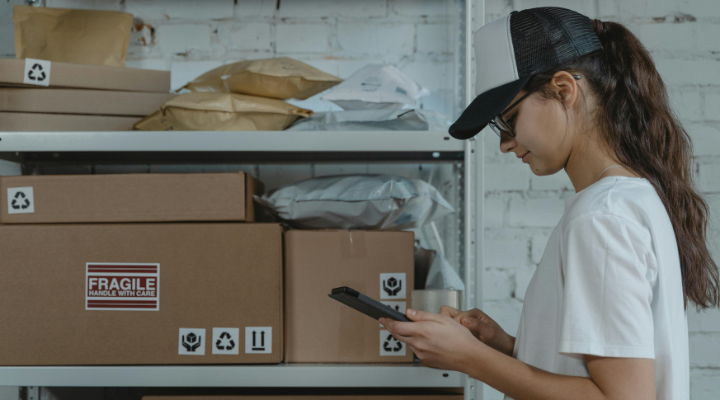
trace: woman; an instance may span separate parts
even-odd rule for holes
[[[427,366],[462,371],[515,399],[689,399],[689,367],[686,307],[689,301],[702,309],[718,305],[718,271],[706,246],[707,205],[694,189],[690,168],[692,151],[689,137],[669,108],[666,90],[649,54],[635,36],[620,24],[589,19],[579,14],[562,8],[538,8],[518,12],[481,28],[475,35],[478,96],[449,131],[455,138],[467,139],[489,124],[501,137],[501,151],[517,155],[537,175],[550,175],[564,168],[577,192],[566,200],[565,213],[552,234],[527,292],[516,339],[478,309],[462,312],[445,307],[437,314],[407,310],[413,322],[381,321],[396,338],[407,343]]]

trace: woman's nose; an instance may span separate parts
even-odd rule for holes
[[[515,139],[504,134],[502,134],[500,138],[500,151],[503,153],[507,153],[513,150],[517,143],[516,143]]]

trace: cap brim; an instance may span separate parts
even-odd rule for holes
[[[448,129],[451,136],[457,139],[468,139],[474,136],[487,126],[488,123],[505,109],[532,77],[528,76],[486,91],[478,96],[463,112],[457,121]]]

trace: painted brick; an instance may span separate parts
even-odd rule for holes
[[[720,192],[720,164],[700,164],[699,167],[699,171],[697,178],[698,185],[701,190],[706,193],[715,193]]]
[[[696,157],[703,156],[717,156],[720,152],[720,130],[713,126],[691,125],[684,125],[692,140],[694,154]]]
[[[617,15],[639,17],[661,17],[680,13],[692,15],[697,18],[706,18],[720,15],[720,11],[715,0],[693,0],[689,1],[665,0],[643,0],[623,1],[617,0],[618,10]]]
[[[540,262],[544,253],[549,237],[550,236],[542,235],[533,235],[531,243],[531,258],[532,262],[536,264]]]
[[[161,51],[165,54],[172,54],[185,53],[195,51],[207,51],[211,50],[211,29],[209,25],[191,24],[184,24],[180,25],[167,25],[159,26],[156,30],[156,43],[158,43]]]
[[[119,11],[121,10],[121,0],[46,0],[45,6],[49,8],[81,9],[90,10],[96,10]]]
[[[424,86],[432,91],[444,89],[451,89],[453,85],[452,79],[453,75],[451,64],[440,62],[418,62],[410,63],[399,69]]]
[[[513,2],[510,0],[485,0],[485,11],[486,15],[501,16],[503,15],[506,16],[513,11],[512,4]]]
[[[720,309],[716,308],[709,309],[702,311],[698,311],[693,307],[688,307],[688,323],[690,332],[709,333],[720,333]]]
[[[484,204],[484,224],[485,228],[497,228],[502,227],[504,222],[505,206],[505,201],[501,199],[491,198],[486,198]]]
[[[142,19],[157,20],[173,19],[190,20],[217,19],[230,19],[234,17],[234,0],[205,0],[201,1],[189,0],[125,0],[125,11],[134,15]]]
[[[258,166],[258,179],[264,183],[266,192],[283,186],[311,178],[312,176],[312,166],[308,164],[286,165],[280,165],[264,164]]]
[[[330,26],[325,24],[278,24],[276,30],[277,39],[276,48],[279,53],[293,53],[297,52],[304,53],[312,52],[321,53],[328,52],[329,46]]]
[[[702,119],[702,112],[701,97],[699,92],[670,92],[669,95],[671,105],[673,109],[682,122],[697,121]]]
[[[509,267],[516,268],[523,267],[528,265],[528,245],[526,240],[508,240],[486,239],[484,247],[485,251],[484,258],[484,264],[488,267]]]
[[[714,370],[696,370],[691,372],[691,400],[717,400],[720,393],[720,371]]]
[[[484,302],[484,312],[495,321],[510,335],[515,336],[517,333],[520,317],[522,310],[522,303],[515,300],[507,300],[503,301],[488,301]]]
[[[417,16],[436,17],[442,15],[449,15],[453,13],[453,2],[449,0],[389,0],[389,4],[391,9],[394,14],[402,16],[410,16],[419,17]]]
[[[564,170],[562,170],[552,175],[542,176],[538,176],[534,174],[531,174],[530,178],[531,190],[575,190],[567,174]]]
[[[483,298],[490,300],[504,300],[510,297],[512,290],[512,286],[510,274],[506,271],[490,270],[486,269],[483,275]]]
[[[524,301],[526,291],[534,274],[535,270],[533,269],[523,269],[515,272],[515,290],[514,297],[520,300]]]
[[[691,367],[717,368],[720,367],[720,334],[691,333],[689,338],[690,346],[690,363]]]
[[[314,164],[314,177],[330,176],[335,175],[368,174],[368,166],[360,164]]]
[[[170,70],[171,70],[171,91],[175,91],[197,77],[224,64],[220,61],[188,61],[186,62],[172,62]]]
[[[528,190],[531,171],[525,164],[485,164],[485,186],[486,192],[493,191],[521,191]]]
[[[539,7],[560,7],[569,9],[578,12],[591,18],[595,18],[595,0],[514,0],[513,3],[515,10],[520,10]]]
[[[393,24],[374,25],[371,27],[366,23],[343,23],[338,25],[338,42],[345,53],[354,54],[389,54],[393,55],[408,54],[412,54],[414,50],[414,39],[415,31],[413,25],[401,24],[397,25]]]
[[[452,46],[451,46],[449,26],[446,24],[421,24],[416,26],[417,34],[416,39],[417,41],[416,48],[418,52],[434,53],[453,54],[454,52]]]
[[[343,0],[283,0],[279,10],[279,16],[282,18],[308,18],[337,17],[356,18],[361,19],[375,17],[385,17],[387,14],[387,4],[386,0],[374,0],[352,1],[348,2]]]
[[[251,18],[268,18],[273,17],[276,9],[277,0],[240,0],[235,2],[235,16],[240,19]]]
[[[478,134],[484,139],[485,156],[488,157],[498,158],[502,157],[504,159],[508,160],[512,160],[511,155],[503,154],[500,150],[500,139],[493,131],[489,129],[485,129],[484,131]]]
[[[511,199],[508,214],[508,222],[511,227],[554,227],[558,222],[564,212],[564,201],[559,199]]]
[[[720,94],[716,93],[705,93],[705,102],[704,111],[705,119],[717,121],[720,120]]]
[[[714,60],[700,59],[692,60],[669,58],[663,58],[655,57],[656,66],[663,80],[669,85],[707,85],[711,82],[720,82],[720,61]]]
[[[272,51],[271,27],[268,23],[233,23],[224,25],[220,29],[218,34],[221,43],[225,45],[228,50],[251,50],[264,52],[268,52]]]
[[[720,34],[720,25],[714,24],[690,22],[682,23],[655,23],[639,24],[632,27],[632,31],[636,34],[643,44],[652,52],[677,51],[697,51],[708,52],[720,50],[720,43],[716,39]]]
[[[596,17],[603,19],[607,19],[607,17],[616,16],[617,12],[616,1],[614,0],[597,0],[598,6],[598,16]]]
[[[145,59],[133,60],[126,60],[125,67],[129,68],[133,68],[155,70],[160,70],[165,71],[170,70],[170,61],[163,59],[155,59],[143,58]]]

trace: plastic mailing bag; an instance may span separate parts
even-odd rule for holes
[[[321,98],[330,101],[347,110],[390,109],[406,106],[414,107],[417,99],[429,93],[429,91],[392,65],[369,64],[356,72],[346,80],[332,89]]]
[[[264,195],[258,201],[274,211],[278,217],[299,228],[322,229],[367,229],[388,230],[411,229],[454,212],[452,207],[434,187],[421,180],[404,178],[390,175],[347,175],[316,178],[289,185]]]
[[[373,131],[377,130],[384,131],[391,130],[410,131],[414,130],[423,131],[447,131],[451,123],[446,117],[436,111],[424,110],[388,109],[390,110],[362,110],[327,112],[319,112],[308,118],[297,121],[287,130],[308,131]]]

